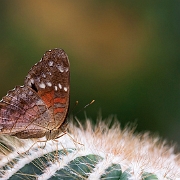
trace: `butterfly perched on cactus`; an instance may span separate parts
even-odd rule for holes
[[[43,55],[42,59],[31,68],[26,78],[23,86],[17,86],[12,90],[9,91],[5,97],[1,100],[0,105],[0,134],[6,134],[15,136],[22,139],[33,138],[40,138],[45,136],[47,140],[57,138],[61,133],[66,131],[67,123],[66,117],[68,112],[69,106],[70,80],[70,66],[69,62],[68,57],[64,50],[60,49],[54,49],[48,51]]]

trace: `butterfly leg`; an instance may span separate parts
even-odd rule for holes
[[[65,135],[66,134],[72,139],[74,143],[76,143],[80,145],[81,145],[85,146],[83,144],[77,141],[67,132],[62,132],[65,134],[62,134],[54,139],[57,139]]]

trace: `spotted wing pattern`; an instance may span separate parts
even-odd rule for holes
[[[20,86],[8,92],[8,94],[1,100],[0,105],[0,134],[8,134],[16,136],[20,138],[37,138],[45,136],[49,139],[56,137],[59,133],[65,130],[67,122],[66,123],[66,118],[69,106],[69,94],[70,88],[69,86],[70,82],[70,78],[69,61],[66,53],[61,49],[54,49],[46,52],[41,60],[36,64],[32,67],[25,79],[24,86]]]

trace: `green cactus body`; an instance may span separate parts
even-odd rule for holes
[[[58,179],[69,180],[69,179],[76,180],[81,179],[124,180],[176,180],[180,179],[180,161],[178,157],[180,155],[173,153],[173,148],[166,145],[166,143],[160,141],[158,137],[152,137],[147,133],[134,135],[132,128],[127,128],[121,131],[119,124],[117,123],[111,128],[101,122],[95,127],[92,127],[91,123],[87,120],[86,128],[80,128],[74,125],[70,124],[70,132],[75,140],[66,135],[54,141],[52,140],[45,142],[35,142],[32,140],[21,140],[14,137],[2,136],[1,137],[0,179],[8,179],[12,180],[25,179],[47,179],[54,180]]]

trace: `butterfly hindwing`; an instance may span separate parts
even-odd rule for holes
[[[19,86],[14,89],[8,92],[8,94],[4,97],[0,103],[0,125],[1,133],[6,134],[14,135],[18,137],[25,138],[34,137],[40,137],[45,135],[46,129],[44,128],[48,121],[50,117],[46,107],[44,103],[34,91],[30,88],[26,86]]]

